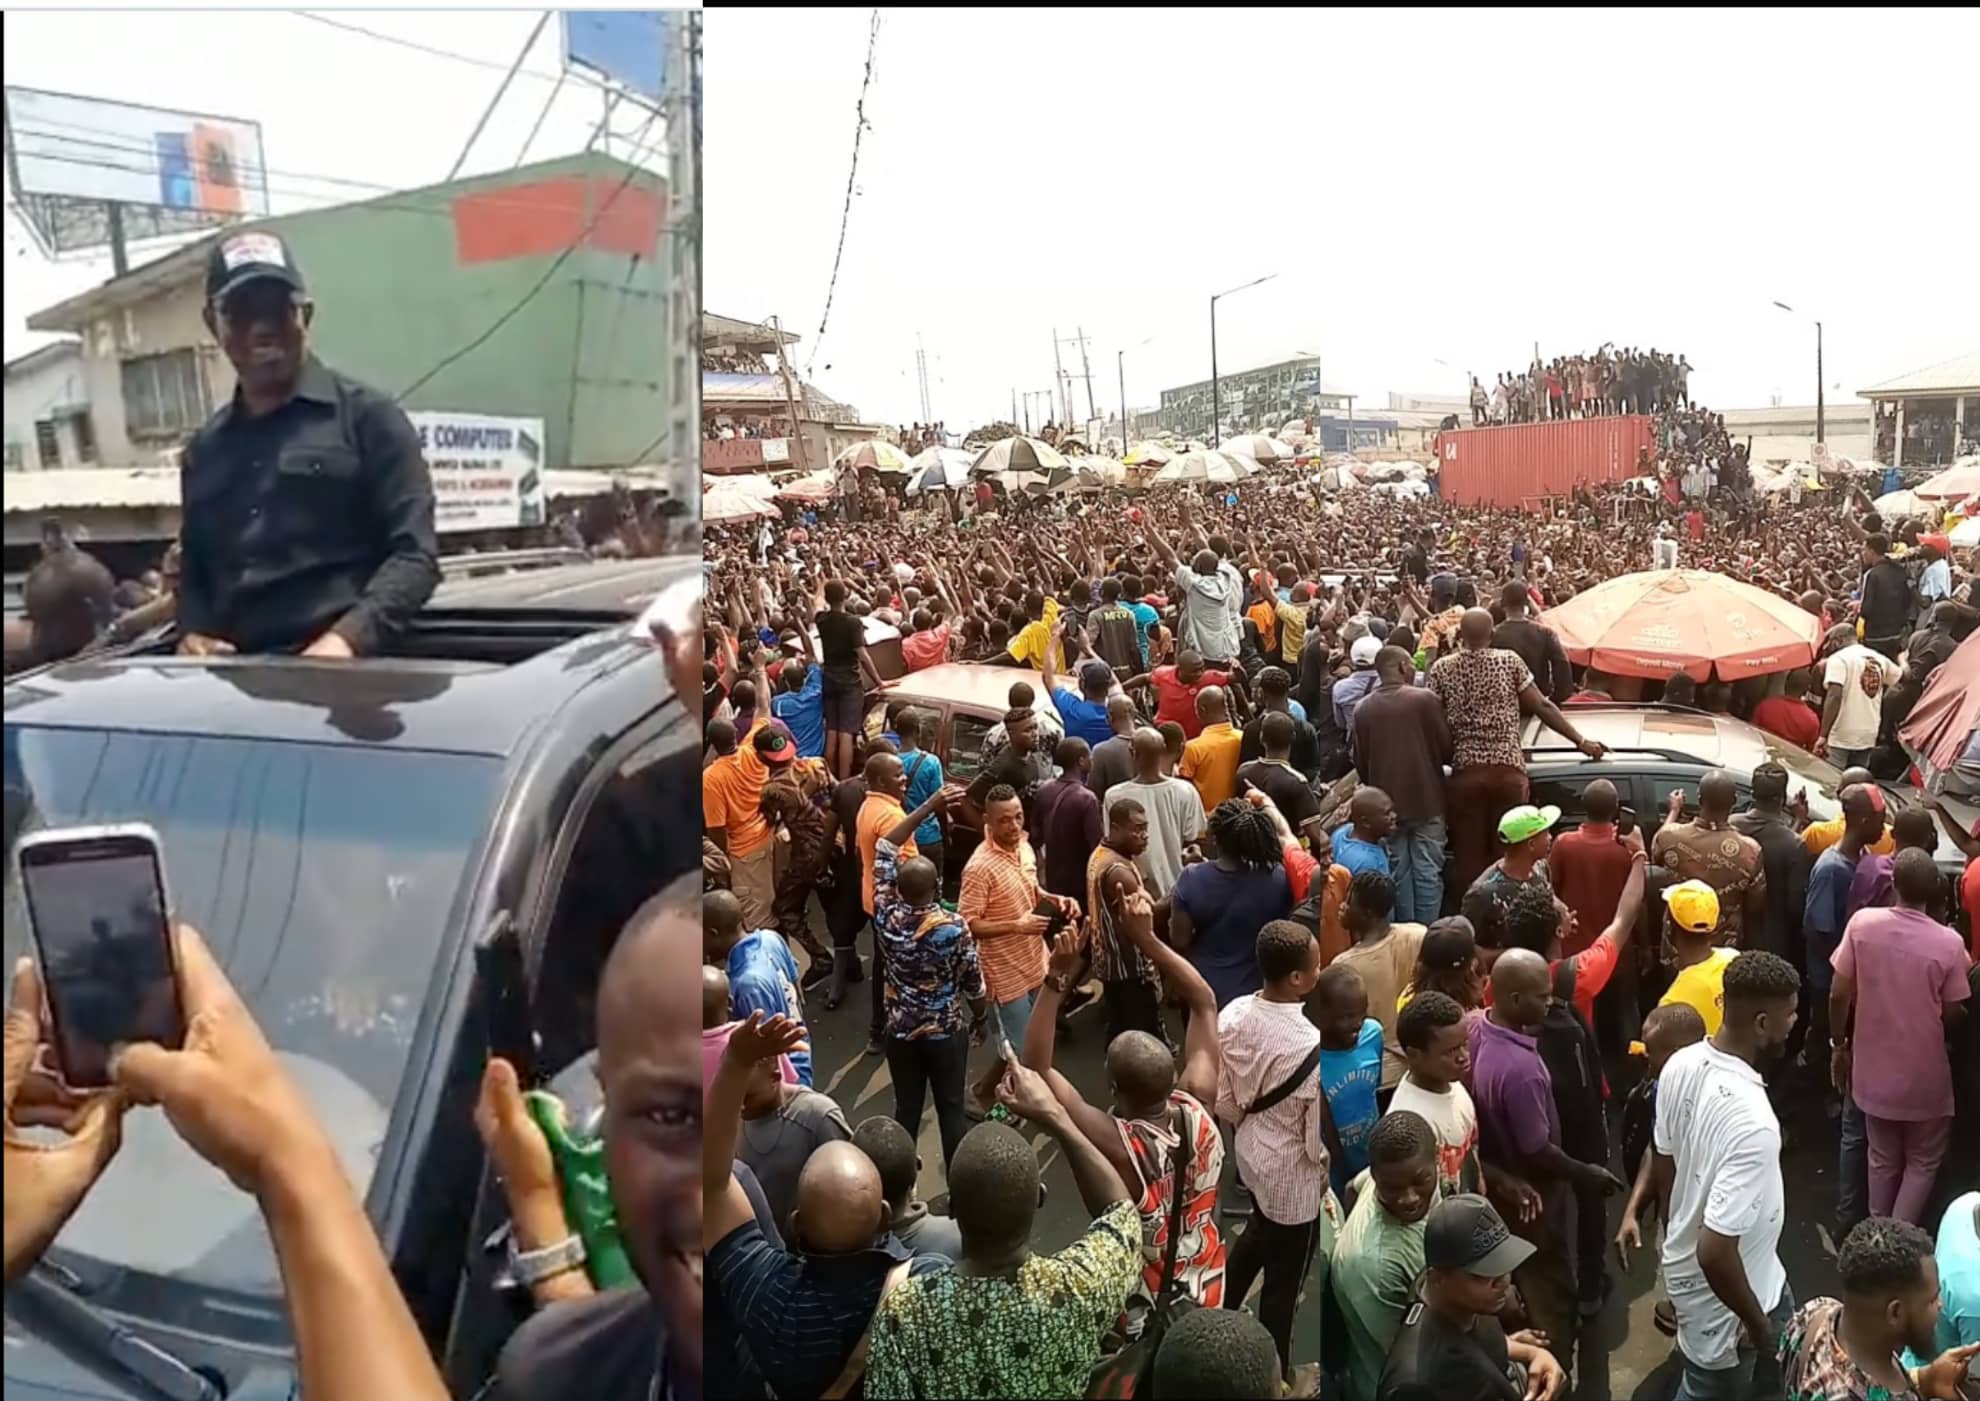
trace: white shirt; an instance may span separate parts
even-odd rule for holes
[[[1824,670],[1824,685],[1841,685],[1840,709],[1828,737],[1832,748],[1857,750],[1874,747],[1880,725],[1883,692],[1901,675],[1897,665],[1873,649],[1856,642],[1830,656]],[[1866,683],[1866,673],[1872,674]]]
[[[1653,541],[1653,568],[1660,570],[1676,569],[1678,564],[1678,544],[1674,537],[1661,536]]]
[[[1294,1226],[1318,1218],[1330,1170],[1319,1105],[1320,1085],[1317,1063],[1294,1092],[1257,1115],[1245,1116],[1245,1107],[1278,1088],[1319,1042],[1319,1031],[1306,1016],[1303,1004],[1273,1002],[1256,993],[1235,998],[1218,1014],[1218,1033],[1224,1069],[1214,1107],[1220,1119],[1237,1124],[1233,1145],[1243,1176],[1268,1220]]]
[[[1461,1184],[1460,1175],[1467,1160],[1478,1144],[1478,1125],[1475,1105],[1466,1087],[1461,1082],[1452,1082],[1445,1094],[1434,1094],[1417,1085],[1407,1072],[1395,1089],[1388,1112],[1407,1110],[1418,1114],[1428,1122],[1437,1136],[1440,1180],[1444,1196],[1478,1190],[1476,1184]]]
[[[1109,805],[1125,797],[1134,797],[1144,809],[1150,828],[1148,847],[1134,862],[1155,901],[1170,895],[1182,871],[1182,848],[1202,835],[1208,826],[1202,801],[1194,784],[1172,776],[1149,785],[1133,780],[1115,785],[1108,791]]]
[[[1948,560],[1935,559],[1925,567],[1920,578],[1919,593],[1921,600],[1928,604],[1951,597],[1951,578]]]
[[[1712,1371],[1735,1366],[1740,1325],[1732,1310],[1713,1292],[1697,1262],[1700,1228],[1739,1238],[1739,1256],[1752,1293],[1763,1311],[1771,1312],[1779,1303],[1787,1279],[1776,1249],[1785,1215],[1780,1129],[1759,1073],[1743,1060],[1717,1050],[1708,1039],[1675,1052],[1658,1080],[1654,1149],[1675,1159],[1670,1215],[1661,1251],[1663,1281],[1677,1315],[1679,1347],[1694,1364]]]

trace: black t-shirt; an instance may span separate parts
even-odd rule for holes
[[[1258,760],[1243,765],[1238,771],[1238,778],[1267,795],[1297,835],[1303,823],[1320,813],[1320,804],[1309,783],[1297,772],[1283,764]]]
[[[1393,1343],[1377,1389],[1377,1401],[1523,1401],[1525,1387],[1509,1357],[1504,1333],[1495,1317],[1477,1315],[1470,1331],[1459,1331],[1418,1301],[1411,1303]]]
[[[1410,546],[1405,552],[1403,559],[1404,572],[1418,584],[1426,583],[1429,576],[1428,554],[1419,542]]]
[[[1293,740],[1289,760],[1293,768],[1310,779],[1319,775],[1322,764],[1321,745],[1314,725],[1295,718]],[[1264,756],[1260,731],[1262,716],[1255,716],[1243,729],[1241,738],[1240,761],[1247,764]],[[1331,700],[1326,708],[1331,718]]]
[[[857,653],[864,640],[864,629],[861,619],[847,612],[827,610],[815,614],[815,623],[821,644],[823,677],[826,681],[855,686],[861,682]]]
[[[665,1364],[665,1327],[653,1301],[642,1286],[634,1285],[550,1305],[527,1320],[504,1347],[492,1382],[481,1394],[479,1401],[557,1401],[581,1395],[594,1401],[647,1401],[654,1393],[656,1369],[661,1371],[657,1395],[664,1400],[691,1396],[690,1388],[677,1386]]]
[[[1034,821],[1035,799],[1039,785],[1036,776],[1036,769],[1031,756],[1021,756],[1007,746],[997,756],[995,760],[976,777],[967,791],[968,800],[980,809],[986,807],[990,790],[999,785],[1009,785],[1019,796],[1027,831],[1034,833],[1040,831]]]

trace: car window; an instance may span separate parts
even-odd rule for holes
[[[160,833],[172,914],[199,929],[330,1136],[357,1191],[364,1194],[408,1068],[410,1048],[458,889],[482,838],[500,784],[498,759],[363,747],[10,725],[5,728],[6,867],[3,950],[10,964],[32,944],[14,862],[14,847],[23,833],[84,823],[146,822]],[[157,1289],[159,1280],[280,1299],[283,1287],[256,1203],[191,1152],[156,1112],[127,1115],[120,1152],[55,1242],[55,1248],[122,1267],[108,1291]]]
[[[1558,778],[1535,778],[1530,781],[1530,802],[1535,806],[1555,806],[1561,810],[1562,817],[1555,833],[1572,830],[1587,820],[1581,794],[1586,785],[1592,778],[1580,774]]]
[[[945,761],[945,774],[950,781],[966,785],[977,777],[983,769],[982,752],[985,739],[994,726],[993,722],[975,716],[953,714],[949,729],[949,751]]]
[[[1648,786],[1649,808],[1639,816],[1648,832],[1653,834],[1665,822],[1671,793],[1676,790],[1683,790],[1685,807],[1680,820],[1687,820],[1696,816],[1698,792],[1697,776],[1692,775],[1653,774],[1644,776],[1643,780]]]

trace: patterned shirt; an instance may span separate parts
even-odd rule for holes
[[[1135,1277],[1141,1256],[1139,1224],[1132,1204],[1123,1200],[1110,1206],[1071,1247],[1052,1256],[1031,1255],[1012,1276],[972,1276],[953,1270],[910,1279],[888,1296],[874,1320],[864,1393],[870,1399],[924,1397],[1064,1397],[1085,1395],[1089,1373],[1100,1358],[1102,1341]]]
[[[961,918],[947,912],[939,903],[916,907],[901,898],[896,887],[901,848],[883,838],[877,843],[875,865],[875,928],[884,945],[886,1032],[890,1038],[911,1039],[957,1035],[964,1029],[962,999],[982,999],[986,993],[975,944]]]
[[[1665,823],[1656,834],[1652,846],[1651,859],[1669,870],[1676,880],[1700,879],[1718,893],[1721,918],[1714,942],[1722,946],[1742,947],[1744,909],[1750,887],[1764,883],[1763,853],[1757,841],[1729,827],[1707,827],[1702,821]],[[1674,955],[1667,927],[1662,941],[1666,952]]]
[[[1255,993],[1235,998],[1219,1012],[1218,1026],[1223,1065],[1216,1106],[1219,1117],[1237,1125],[1233,1145],[1244,1177],[1269,1221],[1290,1226],[1313,1220],[1319,1211],[1331,1167],[1323,1137],[1317,1059],[1296,1091],[1259,1114],[1247,1114],[1245,1109],[1286,1081],[1319,1043],[1319,1031],[1307,1017],[1302,1003],[1274,1003]]]
[[[1122,1320],[1123,1337],[1138,1337],[1161,1285],[1175,1180],[1174,1152],[1185,1143],[1192,1156],[1183,1176],[1186,1197],[1181,1216],[1182,1239],[1178,1247],[1176,1267],[1181,1290],[1202,1307],[1215,1308],[1223,1306],[1226,1250],[1214,1216],[1224,1157],[1221,1135],[1208,1110],[1189,1093],[1176,1088],[1168,1099],[1182,1121],[1181,1135],[1166,1122],[1146,1120],[1115,1121],[1123,1145],[1136,1170],[1128,1189],[1136,1195],[1142,1230],[1142,1269],[1127,1298]]]
[[[1916,1390],[1908,1385],[1897,1392],[1872,1381],[1846,1353],[1836,1331],[1843,1311],[1839,1299],[1818,1296],[1801,1307],[1781,1334],[1778,1345],[1778,1358],[1788,1401],[1902,1401],[1919,1396]],[[1893,1357],[1893,1363],[1902,1372],[1901,1362]]]
[[[1010,923],[1034,912],[1040,903],[1036,856],[1027,840],[1020,838],[1015,851],[1006,851],[987,838],[973,852],[963,871],[959,904],[961,916],[973,927],[988,923]],[[1001,1005],[1021,997],[1042,985],[1047,965],[1045,942],[1038,935],[1010,934],[985,938],[979,934],[977,940],[983,976],[991,997]]]
[[[1473,651],[1465,649],[1437,661],[1430,671],[1426,685],[1445,706],[1453,742],[1452,770],[1478,765],[1522,767],[1520,694],[1533,678],[1524,661],[1514,652],[1489,648]]]
[[[1095,849],[1088,861],[1085,911],[1089,924],[1093,974],[1104,982],[1140,981],[1153,986],[1160,982],[1153,966],[1137,948],[1119,933],[1115,911],[1108,905],[1101,887],[1101,876],[1115,864],[1132,865],[1131,859],[1103,844]]]

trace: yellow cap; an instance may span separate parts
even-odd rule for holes
[[[1675,924],[1693,933],[1707,933],[1717,928],[1720,917],[1720,904],[1717,892],[1705,882],[1693,879],[1665,889],[1662,894]]]

